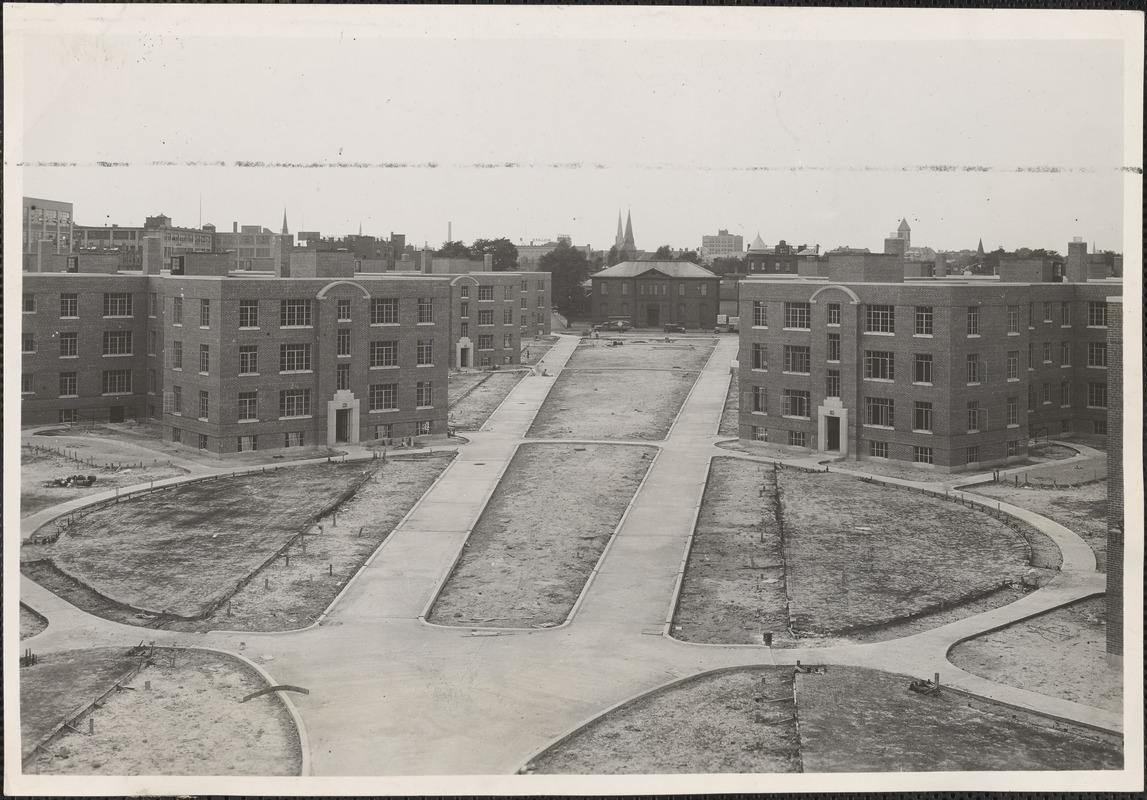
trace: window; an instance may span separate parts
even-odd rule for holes
[[[336,390],[350,390],[350,365],[346,363],[336,364]]]
[[[157,331],[153,330],[149,330],[147,333],[147,356],[155,356],[157,352]]]
[[[509,307],[503,308],[503,324],[508,325],[512,325],[514,321],[513,316],[513,309]]]
[[[36,310],[35,295],[31,293],[24,293],[22,297],[22,313],[35,313]]]
[[[246,392],[240,392],[238,398],[238,419],[241,421],[257,420],[258,416],[257,409],[257,391],[248,391]]]
[[[1060,324],[1064,327],[1071,327],[1071,307],[1070,303],[1066,301],[1062,301],[1060,304]]]
[[[78,333],[74,332],[62,332],[59,339],[60,345],[60,357],[65,358],[78,357]],[[33,344],[33,352],[34,350],[34,341]]]
[[[788,328],[805,329],[810,329],[810,304],[806,302],[785,302],[785,323],[784,327]]]
[[[239,328],[259,328],[258,309],[258,302],[254,300],[239,300]]]
[[[35,353],[36,351],[36,345],[34,333],[27,332],[22,334],[21,340],[22,344],[22,353],[26,354]]]
[[[104,370],[102,376],[102,393],[106,395],[111,394],[128,394],[132,393],[132,371],[128,369],[126,370]]]
[[[1020,306],[1016,305],[1009,305],[1007,308],[1007,334],[1018,334],[1020,331]]]
[[[351,300],[344,298],[337,301],[337,318],[339,322],[347,321],[351,321]]]
[[[783,350],[784,364],[784,371],[793,373],[810,374],[810,348],[807,346],[797,346],[785,345]]]
[[[884,427],[894,427],[894,400],[887,398],[879,398],[865,397],[865,424]]]
[[[280,390],[279,405],[279,418],[308,416],[311,414],[310,395],[310,389],[287,389]]]
[[[1052,343],[1049,341],[1042,343],[1042,359],[1044,363],[1052,363]]]
[[[469,286],[464,285],[460,287],[460,298],[465,299],[469,299]],[[525,289],[523,286],[523,292]]]
[[[1006,453],[1007,457],[1014,457],[1018,455],[1019,451],[1019,440],[1008,440],[1006,443]]]
[[[478,301],[491,301],[494,299],[493,295],[494,291],[492,286],[478,286]]]
[[[312,322],[311,313],[311,300],[283,299],[280,305],[280,327],[298,327],[311,326]]]
[[[1107,425],[1105,420],[1094,420],[1092,425],[1094,434],[1099,435],[1107,435]]]
[[[460,322],[460,337],[467,338],[469,335],[469,324],[466,322]],[[523,322],[524,325],[524,319]]]
[[[1044,382],[1042,386],[1042,402],[1045,404],[1051,404],[1051,382]]]
[[[809,418],[809,392],[787,389],[783,391],[782,400],[782,415],[789,416],[804,418]]]
[[[762,386],[753,386],[753,412],[758,413],[767,414],[767,404],[766,387]]]
[[[58,413],[58,421],[61,423],[74,423],[79,421],[78,410],[76,409],[60,409]]]
[[[981,382],[982,374],[981,363],[979,359],[978,353],[971,353],[966,355],[967,375],[967,383],[972,384]]]
[[[369,386],[368,395],[369,411],[393,410],[398,408],[397,401],[397,383],[390,383],[388,384],[374,384]]]
[[[933,429],[932,425],[933,413],[933,405],[929,402],[921,402],[917,401],[914,405],[913,430],[931,432]]]
[[[699,284],[700,296],[707,296],[708,292],[708,284],[704,283]],[[807,309],[807,304],[805,304],[805,305]],[[807,325],[804,327],[808,327]]]
[[[199,419],[204,420],[208,420],[209,410],[209,392],[201,389],[198,394],[199,402]]]
[[[128,317],[133,316],[132,293],[105,293],[103,296],[103,317]]]
[[[679,283],[678,286],[679,291],[678,292],[679,297],[683,297],[685,294],[685,286],[683,283]]]
[[[374,432],[374,439],[390,439],[392,435],[392,424],[390,423],[381,424],[375,425]]]
[[[917,306],[915,309],[915,335],[929,336],[933,335],[933,324],[934,318],[933,307],[929,306]]]
[[[417,301],[417,323],[422,324],[433,323],[433,299],[421,297]]]
[[[894,354],[890,351],[865,351],[865,379],[894,380]]]
[[[1034,343],[1029,342],[1028,347],[1028,365],[1027,367],[1029,371],[1034,369]]]
[[[805,432],[799,431],[789,431],[788,438],[789,436],[789,446],[805,447],[807,441]]]
[[[752,441],[767,442],[768,440],[768,433],[767,429],[761,427],[753,426],[751,429]]]
[[[493,325],[493,309],[484,309],[478,311],[478,325],[482,326],[485,325]]]
[[[373,298],[371,301],[371,324],[397,324],[398,320],[398,300],[395,298]]]
[[[200,317],[199,326],[202,328],[206,328],[210,327],[210,308],[211,308],[209,299],[200,299]]]
[[[1009,426],[1017,426],[1019,423],[1019,400],[1017,396],[1006,397],[1006,424]]]
[[[239,347],[239,375],[249,375],[258,374],[258,348],[254,345],[243,345]]]
[[[416,353],[416,365],[430,365],[433,363],[432,352],[432,339],[417,340]]]
[[[966,462],[970,464],[980,462],[980,448],[977,446],[970,446],[966,448]]]
[[[249,452],[257,450],[257,436],[253,435],[245,435],[237,437],[237,452]]]
[[[933,464],[933,449],[930,447],[925,447],[913,446],[913,462],[923,464]]]
[[[980,419],[981,410],[978,401],[973,400],[966,403],[967,426],[967,432],[970,433],[978,432],[981,428],[980,423]]]
[[[182,415],[182,391],[181,386],[172,386],[172,413],[179,415]]]
[[[210,370],[210,346],[202,343],[200,346],[199,371],[202,374],[208,374]]]
[[[78,373],[73,371],[68,372],[61,372],[59,376],[59,395],[62,397],[72,397],[78,395],[77,378]]]
[[[1061,366],[1071,366],[1071,342],[1067,341],[1062,341],[1060,348],[1060,360]]]
[[[889,458],[889,447],[887,442],[873,441],[871,440],[868,442],[869,446],[869,455],[873,457],[884,458]]]
[[[493,334],[482,334],[477,337],[478,341],[477,346],[478,350],[493,350]]]
[[[428,420],[416,421],[416,435],[421,436],[429,435],[431,432],[431,422]]]
[[[1107,342],[1088,342],[1088,367],[1096,367],[1105,368],[1108,366],[1107,355]]]
[[[1030,412],[1034,411],[1035,407],[1035,390],[1034,386],[1029,386],[1028,395],[1028,411]]]
[[[1090,382],[1088,385],[1088,400],[1087,404],[1089,408],[1107,408],[1107,384],[1104,382]]]
[[[1043,320],[1045,323],[1049,323],[1053,321],[1052,310],[1052,302],[1048,301],[1043,301]]]
[[[970,336],[979,335],[979,306],[969,306],[967,309],[966,321],[967,333]]]
[[[425,407],[431,407],[433,403],[432,381],[421,381],[416,383],[416,406],[420,408]]]
[[[280,363],[279,368],[280,372],[298,372],[311,370],[311,353],[309,344],[282,344],[280,348]]]
[[[766,303],[759,301],[754,301],[753,306],[753,327],[767,327],[767,307]]]
[[[181,326],[183,323],[183,297],[172,297],[172,322],[173,326]]]
[[[840,334],[834,333],[828,333],[827,361],[832,362],[839,362],[841,359],[841,341]]]
[[[1070,407],[1071,403],[1071,399],[1070,382],[1066,381],[1061,381],[1060,388],[1060,403],[1061,407]]]
[[[888,333],[894,333],[894,307],[890,305],[868,305],[866,309],[865,332]]]
[[[397,341],[372,341],[370,344],[370,367],[396,367],[398,363],[397,353],[398,349],[398,345]]]
[[[505,349],[511,349],[513,346],[513,339],[512,334],[503,334],[503,343],[502,347]],[[504,363],[510,363],[508,360]]]
[[[208,449],[208,442],[209,444],[208,436],[204,434],[199,434],[198,439],[198,449],[203,450]]]
[[[829,303],[827,307],[827,325],[841,325],[841,305],[838,303]]]
[[[628,295],[629,284],[624,281],[621,285],[621,295]],[[523,298],[523,308],[525,301]]]
[[[59,316],[62,318],[78,318],[78,293],[64,293],[60,295],[60,312]]]
[[[826,397],[840,397],[841,387],[840,370],[828,370],[826,374]]]
[[[351,354],[351,333],[350,329],[338,329],[337,334],[336,355],[340,357],[349,357]]]
[[[768,370],[768,348],[766,344],[760,343],[753,343],[752,348],[752,369],[763,370]]]
[[[1027,311],[1027,321],[1029,330],[1034,328],[1034,303],[1029,301]]]
[[[1094,302],[1087,303],[1087,327],[1096,328],[1107,328],[1107,303],[1102,301],[1098,302]]]
[[[460,317],[465,318],[469,317],[469,302],[462,302],[460,305]]]
[[[480,360],[480,366],[487,367],[491,365],[491,361],[489,356],[482,356]]]
[[[77,273],[79,266],[79,260],[78,256],[66,256],[66,272],[71,273]]]

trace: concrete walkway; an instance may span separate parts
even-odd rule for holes
[[[528,376],[516,386],[439,479],[351,583],[322,625],[299,632],[179,634],[134,628],[90,617],[25,578],[21,599],[50,619],[48,630],[23,643],[37,652],[110,644],[134,644],[142,640],[208,646],[249,656],[274,675],[276,681],[304,686],[311,694],[291,697],[307,728],[314,775],[443,775],[509,773],[550,742],[616,704],[680,678],[722,667],[795,662],[849,664],[922,676],[940,672],[944,682],[1003,702],[1120,731],[1119,716],[998,684],[960,671],[946,660],[947,650],[957,641],[1103,590],[1088,547],[1068,530],[1030,514],[1064,549],[1064,571],[1052,584],[1008,606],[902,639],[867,645],[780,650],[756,646],[689,645],[662,636],[712,456],[738,454],[714,448],[737,340],[721,338],[664,442],[639,442],[660,448],[658,456],[569,625],[549,630],[476,630],[428,625],[422,618],[544,400],[577,345],[577,338],[564,335],[541,362],[551,377]]]

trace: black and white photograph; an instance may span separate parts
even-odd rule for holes
[[[4,793],[22,795],[516,795],[898,790],[1143,791],[1143,13],[1138,11],[586,6],[441,6],[4,3],[4,434]]]

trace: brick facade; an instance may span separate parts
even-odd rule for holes
[[[1123,656],[1124,546],[1123,427],[1123,321],[1121,297],[1108,297],[1108,312],[1107,346],[1110,363],[1108,370],[1108,406],[1107,423],[1108,445],[1108,476],[1106,576],[1106,605],[1107,609],[1106,630],[1106,651],[1113,656]]]
[[[615,319],[627,320],[635,327],[660,327],[669,323],[679,324],[689,329],[711,329],[715,327],[720,301],[720,278],[695,265],[680,265],[669,263],[659,267],[660,262],[631,262],[621,264],[591,276],[591,316],[596,323]],[[673,271],[679,266],[689,267],[701,274],[695,276],[674,276]],[[632,266],[633,275],[612,275],[608,273]]]
[[[520,364],[523,345],[535,337],[549,335],[551,331],[551,289],[550,272],[475,272],[451,276],[451,369],[466,369]]]

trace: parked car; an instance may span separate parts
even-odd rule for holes
[[[666,333],[684,332],[685,328],[683,325],[671,323],[664,325],[663,331]]]
[[[627,321],[621,320],[611,320],[594,326],[594,331],[611,332],[625,332],[630,330],[631,326]]]

